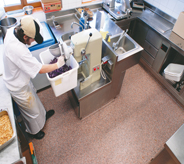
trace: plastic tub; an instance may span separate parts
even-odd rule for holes
[[[178,82],[180,81],[183,75],[184,67],[184,65],[177,64],[171,63],[164,69],[165,78],[172,81],[172,80]]]
[[[77,78],[78,70],[79,66],[78,63],[72,55],[71,55],[69,59],[68,59],[66,63],[69,67],[69,64],[72,68],[72,69],[64,73],[53,78],[50,78],[48,74],[47,72],[46,74],[47,78],[50,82],[55,95],[57,97],[74,88],[77,86]],[[42,63],[45,64],[49,64],[50,62],[54,57],[49,51],[49,49],[45,51],[44,50],[41,54],[40,52],[40,58]]]

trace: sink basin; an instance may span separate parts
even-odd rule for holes
[[[71,36],[77,33],[78,32],[72,31],[70,31],[61,35],[61,40],[67,44],[69,46],[70,46],[71,38]]]
[[[117,34],[110,37],[110,42],[108,42],[108,43],[113,50],[116,55],[117,57],[118,55],[118,61],[120,61],[132,55],[133,55],[138,52],[143,50],[143,48],[138,44],[127,34],[124,35],[119,42],[119,44],[116,50],[113,49],[113,43],[116,43],[119,39],[121,35],[121,33],[119,34]]]
[[[74,25],[72,29],[71,27],[71,23],[74,22],[79,22],[79,20],[80,16],[74,13],[67,13],[66,15],[56,16],[54,19],[55,23],[56,21],[58,25],[58,27],[57,29],[55,25],[54,27],[53,19],[51,18],[47,20],[47,22],[49,25],[49,26],[54,34],[57,40],[60,40],[61,34],[64,34],[66,31],[68,34],[68,31],[73,31],[74,33],[74,31],[78,32],[79,31],[79,27]]]

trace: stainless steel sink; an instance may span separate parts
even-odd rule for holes
[[[58,26],[57,29],[54,25],[53,20],[52,18],[47,20],[47,22],[49,25],[51,29],[54,34],[54,35],[58,41],[61,39],[61,34],[63,34],[63,38],[66,32],[68,33],[72,32],[71,33],[70,35],[75,32],[78,32],[79,31],[79,27],[77,26],[73,26],[73,28],[71,28],[71,23],[74,22],[79,22],[79,15],[78,15],[75,13],[70,13],[70,14],[59,16],[55,16],[54,21],[57,22]],[[66,37],[68,36],[66,35],[65,35]]]
[[[73,35],[78,32],[71,31],[70,32],[64,33],[61,37],[61,38],[63,41],[70,40],[72,35]]]
[[[113,47],[113,43],[116,43],[119,39],[121,35],[121,32],[120,34],[114,35],[110,37],[110,42],[108,42],[108,43],[113,50],[116,55],[117,57],[118,55],[118,61],[120,61],[142,50],[144,49],[138,44],[127,34],[124,35],[119,42],[118,46],[116,50]]]
[[[71,36],[77,33],[78,32],[72,31],[70,31],[61,35],[61,40],[67,44],[69,46],[70,46],[71,38]]]

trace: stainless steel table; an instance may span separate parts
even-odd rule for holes
[[[1,164],[5,164],[12,163],[20,159],[19,143],[18,142],[17,133],[16,131],[16,136],[12,142],[6,147],[0,151],[0,162]],[[10,119],[14,120],[13,121],[13,126],[12,124],[13,129],[16,129],[15,126],[14,114],[12,105],[12,101],[11,96],[6,87],[3,80],[3,75],[1,75],[0,78],[0,105],[1,103],[0,107],[4,108],[4,107],[8,108],[8,111],[10,115]],[[1,44],[0,47],[0,72],[3,72],[3,44]]]
[[[171,137],[165,144],[165,147],[168,152],[177,164],[183,164],[184,162],[184,123]]]

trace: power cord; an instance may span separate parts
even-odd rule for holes
[[[100,73],[102,77],[102,78],[106,80],[106,76],[104,70],[103,72],[102,66],[104,63],[103,61],[100,65]]]
[[[104,56],[102,59],[102,61],[100,65],[100,72],[103,79],[106,79],[106,77],[105,73],[102,69],[102,65],[107,63],[110,59],[110,57],[108,56]]]

